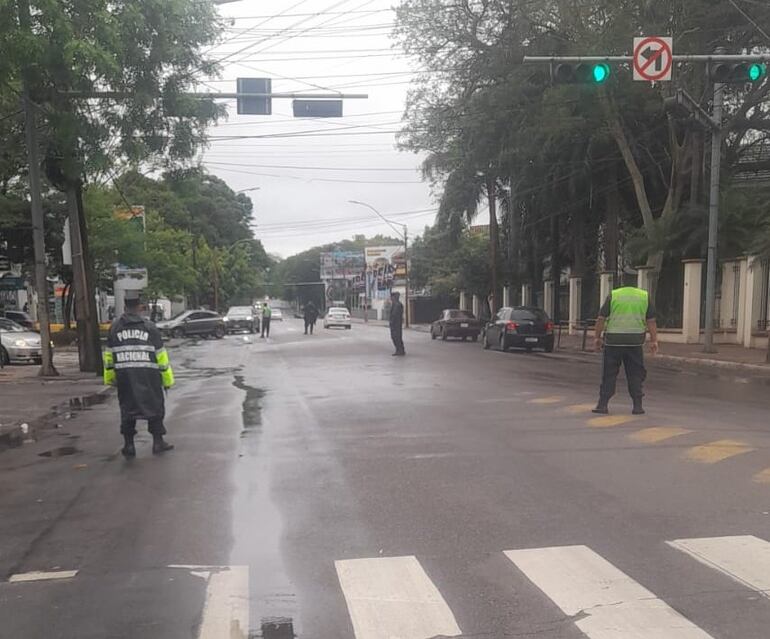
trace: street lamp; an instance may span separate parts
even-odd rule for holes
[[[237,194],[244,193],[254,191],[261,190],[261,187],[257,186],[256,187],[252,187],[234,191]]]
[[[366,207],[372,211],[392,228],[398,234],[402,236],[404,243],[405,282],[405,326],[409,328],[409,280],[408,257],[408,238],[407,225],[402,223],[392,221],[387,218],[373,206],[365,202],[354,200],[349,200],[349,203]],[[395,225],[403,227],[403,231],[399,232]]]

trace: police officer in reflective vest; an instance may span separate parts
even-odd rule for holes
[[[153,454],[160,454],[173,449],[173,445],[166,442],[163,437],[166,433],[163,421],[165,416],[164,391],[174,384],[173,373],[161,335],[155,324],[141,316],[143,306],[138,292],[126,292],[125,313],[114,321],[110,329],[107,344],[103,354],[104,364],[104,381],[106,385],[116,386],[121,414],[121,432],[124,438],[124,446],[121,452],[127,459],[135,457],[134,437],[136,433],[136,421],[140,419],[148,421],[148,429],[153,437]]]
[[[595,331],[595,349],[600,350],[603,345],[602,378],[598,403],[593,413],[608,414],[608,402],[615,393],[617,376],[622,362],[627,380],[629,393],[633,402],[632,414],[643,414],[643,383],[646,377],[643,350],[647,330],[650,334],[652,355],[658,353],[657,330],[655,312],[647,291],[631,286],[625,286],[612,291],[600,309]]]
[[[272,314],[272,310],[269,304],[269,299],[266,297],[263,303],[262,310],[262,323],[261,338],[270,338],[270,326]]]

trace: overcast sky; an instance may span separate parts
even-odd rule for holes
[[[435,203],[419,173],[420,157],[395,150],[395,132],[401,128],[406,95],[414,66],[394,45],[391,34],[394,19],[393,0],[274,0],[268,3],[255,0],[243,0],[218,7],[222,16],[233,19],[222,43],[212,53],[224,62],[221,78],[198,85],[198,90],[235,91],[237,77],[272,77],[272,92],[336,92],[368,94],[368,99],[344,100],[344,118],[314,119],[293,119],[291,100],[273,100],[273,116],[237,116],[234,101],[229,104],[229,118],[210,130],[212,143],[202,156],[204,165],[236,190],[260,188],[248,193],[255,205],[256,234],[268,251],[285,257],[311,247],[360,234],[395,233],[371,211],[347,201],[364,200],[395,221],[408,224],[410,237],[420,233],[435,217]],[[263,136],[227,139],[236,136]]]

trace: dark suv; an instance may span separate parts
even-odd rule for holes
[[[208,310],[191,310],[186,311],[167,321],[158,322],[157,326],[163,335],[174,337],[183,337],[196,335],[209,336],[220,338],[224,337],[226,333],[225,322],[219,314]]]
[[[525,348],[528,352],[535,348],[541,348],[548,352],[552,352],[554,347],[553,323],[543,310],[535,307],[502,307],[495,317],[485,327],[482,342],[485,349],[495,347],[505,351],[512,347]]]
[[[248,306],[234,306],[230,307],[224,319],[228,333],[234,333],[238,331],[245,331],[253,334],[260,330],[260,321],[255,308]]]

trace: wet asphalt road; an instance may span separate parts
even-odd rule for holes
[[[611,418],[595,421],[586,406],[595,400],[599,362],[592,356],[486,352],[473,343],[431,341],[427,334],[406,332],[407,358],[392,358],[386,329],[361,325],[304,336],[298,320],[274,323],[271,340],[240,336],[172,345],[171,353],[179,384],[170,394],[167,427],[177,449],[164,458],[152,457],[145,433],[134,462],[120,458],[115,399],[79,412],[39,442],[0,454],[0,638],[165,638],[305,637],[315,639],[428,639],[435,636],[498,637],[697,639],[716,638],[764,639],[770,624],[770,484],[769,387],[767,380],[651,367],[645,416],[633,419],[623,391],[613,401]],[[78,571],[62,579],[39,579],[35,572]],[[695,549],[685,541],[705,538],[713,540]]]

